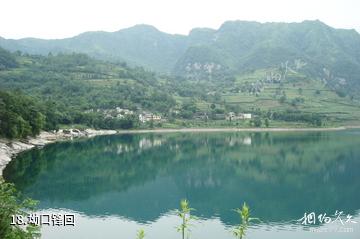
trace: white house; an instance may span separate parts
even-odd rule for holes
[[[141,113],[143,114],[139,114],[139,121],[143,123],[148,122],[152,120],[153,121],[161,121],[162,119],[163,118],[159,115],[156,115],[152,113]]]
[[[225,118],[228,120],[243,120],[250,119],[252,118],[252,114],[248,113],[240,113],[237,115],[233,112],[229,112],[227,117]]]

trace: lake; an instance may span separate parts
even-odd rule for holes
[[[252,216],[262,220],[253,222],[247,232],[247,239],[280,238],[360,238],[360,130],[355,130],[325,132],[290,132],[182,133],[130,134],[106,136],[57,143],[22,153],[5,168],[4,175],[5,180],[15,183],[16,187],[27,196],[40,201],[37,214],[49,214],[58,213],[75,215],[75,226],[42,226],[42,238],[90,238],[120,238],[129,239],[136,238],[136,231],[141,228],[145,230],[146,235],[145,239],[170,239],[182,238],[175,228],[182,222],[176,213],[180,200],[186,198],[198,219],[192,223],[190,239],[226,239],[235,238],[232,234],[232,228],[240,223],[240,219],[233,209],[241,207],[245,201],[250,207]],[[302,225],[304,214],[315,215],[315,224]],[[326,213],[332,221],[326,223],[319,218]],[[336,217],[341,211],[340,218]]]

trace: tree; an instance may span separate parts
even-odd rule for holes
[[[262,126],[262,122],[260,118],[258,117],[254,119],[254,125],[257,127],[261,127]]]
[[[284,93],[280,98],[280,100],[279,98],[280,103],[285,103],[287,98],[286,94]]]
[[[267,117],[265,120],[265,126],[268,128],[270,124],[269,119]]]
[[[31,127],[33,136],[37,135],[40,133],[41,129],[43,129],[45,125],[45,117],[39,110],[34,107],[30,109],[29,116],[29,123]]]
[[[40,234],[39,231],[39,227],[34,225],[29,225],[25,228],[23,228],[18,225],[12,225],[13,216],[16,215],[25,218],[30,214],[28,212],[34,210],[37,202],[28,198],[23,200],[20,199],[21,195],[18,193],[13,184],[7,183],[2,179],[0,179],[0,238],[7,239],[28,239],[39,238]]]
[[[24,96],[24,95],[18,92],[8,92],[0,91],[0,135],[9,138],[23,138],[29,135],[33,135],[34,136],[40,133],[41,130],[44,129],[46,123],[46,119],[45,115],[41,112],[43,109],[38,102],[34,101],[32,98]]]
[[[16,61],[14,55],[0,47],[0,70],[3,69],[17,67],[18,65],[18,63]]]
[[[342,98],[344,98],[347,94],[344,89],[336,89],[335,91],[338,96]]]

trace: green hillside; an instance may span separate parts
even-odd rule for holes
[[[282,76],[282,79],[277,78],[283,74],[281,67],[277,68],[266,68],[250,71],[236,75],[235,79],[230,78],[220,84],[216,82],[195,82],[190,79],[182,81],[179,85],[178,91],[173,93],[178,103],[182,103],[186,102],[195,106],[196,108],[195,112],[206,112],[210,119],[215,119],[214,115],[226,113],[230,112],[241,113],[247,112],[255,115],[262,119],[263,127],[265,118],[270,120],[272,126],[294,125],[294,121],[299,126],[308,124],[317,126],[358,125],[360,117],[360,102],[357,98],[344,95],[340,92],[331,89],[326,82],[310,77],[303,73],[291,71]],[[245,121],[235,121],[230,123],[227,121],[216,120],[218,126],[246,126]],[[214,122],[206,123],[201,119],[197,122],[191,122],[195,125],[201,126],[206,125],[212,125]],[[191,89],[191,91],[185,91],[185,88]]]
[[[124,63],[111,63],[93,59],[83,54],[62,54],[45,56],[14,53],[14,55],[1,49],[5,53],[1,56],[7,56],[6,61],[1,58],[3,62],[12,62],[11,67],[0,69],[0,89],[8,92],[1,92],[0,99],[0,110],[1,114],[0,121],[1,128],[6,128],[7,122],[23,122],[17,115],[21,114],[22,109],[37,112],[43,115],[46,122],[40,124],[49,129],[54,129],[60,125],[79,124],[99,128],[134,128],[138,121],[136,114],[120,119],[108,116],[105,110],[113,110],[117,107],[136,112],[146,110],[162,113],[167,113],[175,104],[175,100],[168,94],[159,78],[153,73],[139,67],[131,68]],[[0,129],[0,135],[10,135],[17,136],[28,135],[28,127],[26,127],[26,133],[11,133],[2,133]],[[25,104],[27,98],[23,95],[29,95],[34,103]],[[27,117],[20,116],[26,121]]]
[[[129,66],[126,62],[100,60],[81,53],[49,53],[45,55],[23,53],[18,51],[12,53],[0,48],[0,87],[2,91],[0,101],[2,135],[10,137],[21,137],[38,132],[42,129],[55,129],[59,127],[71,125],[109,129],[163,127],[167,128],[192,127],[325,127],[344,125],[359,125],[360,108],[357,67],[357,49],[355,44],[351,53],[346,42],[352,42],[351,37],[327,47],[326,51],[319,45],[309,45],[301,51],[298,49],[304,42],[297,44],[289,38],[286,44],[278,44],[282,38],[274,33],[269,37],[273,42],[264,40],[269,27],[289,29],[288,37],[294,32],[298,33],[291,24],[265,24],[242,22],[227,22],[219,30],[203,29],[195,29],[189,34],[187,45],[191,40],[195,44],[186,48],[176,48],[180,53],[176,61],[173,53],[170,58],[159,56],[169,51],[147,53],[155,49],[141,49],[147,44],[126,51],[135,58],[134,54],[128,52],[139,50],[137,54],[143,54],[142,60],[146,62],[147,56],[154,56],[153,64],[163,64],[155,59],[167,60],[167,64],[174,64],[172,74],[156,73],[140,67]],[[336,35],[339,30],[332,29],[319,22],[305,22],[293,25],[300,28],[314,25],[329,34],[326,42],[330,43],[331,36]],[[140,26],[121,31],[123,37],[133,30],[135,35],[145,29],[156,34],[161,32],[147,26]],[[163,120],[140,122],[139,115],[145,112],[160,115]],[[228,120],[231,112],[237,114],[247,113],[252,114],[252,120]],[[37,125],[34,132],[31,123],[31,115],[37,113]],[[117,108],[129,110],[131,114],[125,116],[115,112]],[[240,33],[247,33],[248,41],[239,41]],[[358,36],[349,31],[344,31],[345,35],[350,33],[355,43]],[[342,66],[344,58],[350,62],[347,66]],[[85,33],[86,39],[96,33]],[[6,131],[7,125],[12,125],[12,131]],[[50,43],[47,41],[41,41],[40,46]],[[25,109],[20,111],[13,110],[18,107]],[[32,103],[25,104],[27,98]],[[174,46],[169,43],[169,50]],[[321,58],[322,50],[325,57]],[[258,27],[259,31],[252,31]]]
[[[149,109],[164,109],[162,103],[166,102],[168,95],[161,90],[161,83],[156,77],[154,73],[147,71],[140,67],[132,68],[128,67],[125,63],[110,63],[92,59],[85,54],[62,54],[45,56],[35,55],[15,55],[18,66],[14,68],[7,69],[0,71],[0,83],[2,87],[14,90],[20,90],[26,93],[37,97],[42,100],[56,101],[60,105],[67,107],[74,107],[75,109],[84,110],[94,108],[105,108],[126,105],[130,108],[140,108],[145,107]]]
[[[354,30],[334,29],[319,21],[306,21],[299,23],[264,23],[240,21],[225,22],[218,30],[199,28],[193,29],[189,35],[173,35],[161,32],[152,26],[140,25],[114,32],[87,32],[71,38],[55,40],[45,40],[29,38],[17,40],[9,40],[0,38],[0,46],[13,51],[20,50],[31,54],[66,53],[78,52],[85,53],[96,58],[115,62],[120,61],[125,61],[132,65],[141,65],[151,70],[188,77],[196,80],[203,79],[215,79],[220,81],[232,74],[242,74],[247,71],[279,66],[286,63],[303,62],[301,71],[310,77],[325,80],[332,89],[356,96],[360,88],[360,35]]]

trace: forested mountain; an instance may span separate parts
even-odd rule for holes
[[[69,53],[76,52],[85,53],[96,58],[106,60],[110,60],[115,62],[120,61],[125,61],[137,65],[144,66],[150,70],[163,71],[167,71],[171,70],[175,62],[178,58],[186,49],[186,36],[172,35],[161,32],[152,26],[144,25],[137,25],[133,27],[115,32],[86,32],[71,38],[56,40],[46,40],[31,38],[27,38],[19,40],[6,40],[0,37],[0,46],[12,51],[19,50],[31,54],[39,54],[46,55],[50,52],[55,53]]]
[[[0,37],[0,89],[7,91],[0,94],[0,134],[9,137],[21,137],[37,133],[39,129],[53,129],[63,125],[78,124],[82,126],[111,129],[141,127],[154,127],[153,121],[140,124],[140,114],[160,115],[164,119],[157,121],[156,127],[186,127],[261,126],[263,121],[268,127],[270,122],[281,125],[292,123],[316,126],[331,125],[358,125],[360,116],[360,36],[355,30],[341,30],[332,28],[319,21],[305,21],[301,23],[266,23],[231,21],[223,24],[218,30],[203,28],[194,29],[186,36],[165,34],[150,26],[141,25],[111,33],[107,32],[87,32],[72,38],[57,40],[23,39],[19,40],[7,40]],[[230,114],[252,113],[255,118],[249,122],[228,120]],[[123,108],[132,113],[126,116],[113,112]],[[30,119],[35,114],[35,132]],[[26,100],[33,103],[25,104]],[[1,46],[12,51],[4,50]]]
[[[45,40],[29,38],[17,40],[0,39],[0,46],[13,51],[19,50],[33,54],[44,54],[62,52],[81,52],[97,58],[115,61],[126,61],[132,64],[140,65],[152,70],[171,73],[192,78],[211,78],[220,79],[229,75],[240,74],[250,70],[272,67],[277,67],[282,64],[295,71],[301,68],[301,72],[325,81],[334,88],[339,88],[349,91],[360,90],[360,35],[354,30],[345,30],[332,28],[319,21],[306,21],[299,23],[263,23],[240,21],[225,22],[218,30],[200,28],[192,30],[187,36],[166,34],[151,26],[140,25],[114,32],[87,32],[71,38],[56,40]]]
[[[12,53],[0,48],[0,63],[3,67],[0,71],[0,134],[9,137],[22,137],[33,134],[37,134],[41,129],[56,129],[61,124],[80,124],[98,128],[129,128],[134,127],[138,120],[138,116],[134,114],[121,117],[110,116],[110,109],[123,108],[133,111],[150,110],[156,112],[167,113],[169,109],[175,105],[175,100],[167,92],[165,86],[155,74],[140,67],[131,68],[125,63],[111,63],[93,59],[83,54],[61,54],[44,56]],[[32,123],[33,119],[37,123]]]

